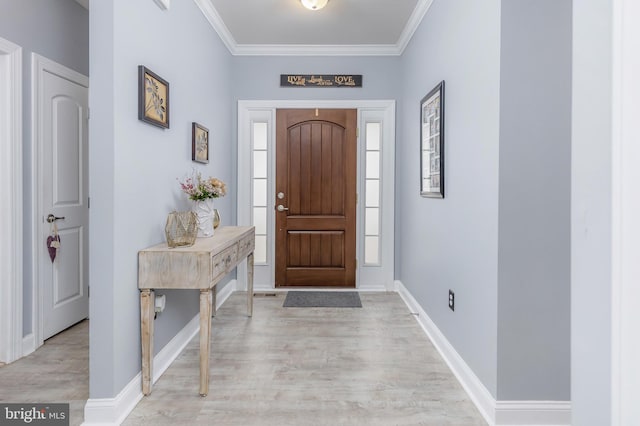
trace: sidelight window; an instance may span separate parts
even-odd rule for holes
[[[365,211],[364,223],[365,225],[364,246],[364,264],[368,266],[380,265],[380,248],[381,222],[380,217],[381,213],[380,202],[381,197],[380,190],[380,172],[381,166],[380,162],[381,156],[380,157],[381,122],[367,122],[365,129]]]
[[[252,128],[252,192],[252,223],[255,227],[255,247],[254,258],[256,264],[266,264],[268,256],[267,242],[268,216],[267,202],[268,186],[268,152],[267,150],[268,126],[266,122],[254,122]]]

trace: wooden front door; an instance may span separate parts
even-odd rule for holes
[[[357,115],[356,110],[313,110],[290,109],[277,111],[276,170],[276,264],[275,279],[276,287],[287,286],[332,286],[355,287],[356,255],[356,200],[357,154],[356,137]]]

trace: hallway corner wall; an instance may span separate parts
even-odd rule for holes
[[[91,297],[90,398],[114,398],[140,371],[140,310],[137,277],[137,251],[165,240],[164,230],[167,214],[173,210],[189,210],[191,206],[186,195],[181,192],[177,179],[182,179],[195,170],[206,176],[215,176],[226,182],[233,193],[231,122],[230,55],[194,1],[173,2],[169,10],[163,11],[152,2],[133,2],[126,0],[91,3],[91,146],[90,158],[91,196]],[[144,65],[169,83],[169,129],[163,129],[138,120],[138,65]],[[154,353],[158,353],[199,311],[199,291],[175,291],[166,291],[166,309],[155,320]],[[210,164],[197,164],[191,161],[191,124],[196,121],[210,130]],[[231,196],[215,200],[225,224],[231,224]],[[206,50],[202,48],[202,41],[208,41]]]
[[[499,175],[498,326],[498,400],[539,401],[570,401],[570,327],[571,175],[571,0],[503,0],[501,12],[500,126]]]
[[[398,126],[396,196],[398,209],[396,215],[397,276],[495,398],[497,391],[497,302],[498,222],[499,83],[500,63],[500,0],[480,2],[470,0],[436,1],[431,6],[402,57],[402,96],[399,109]],[[424,198],[420,196],[420,101],[434,86],[445,79],[445,199]],[[455,313],[447,305],[449,288],[455,292]]]

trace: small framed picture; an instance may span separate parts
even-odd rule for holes
[[[169,83],[141,64],[138,68],[139,82],[138,111],[138,119],[156,126],[164,128],[169,128]]]
[[[209,163],[209,130],[205,127],[195,122],[192,122],[192,160],[196,162],[207,164]]]
[[[421,158],[420,194],[424,197],[443,198],[445,194],[444,189],[445,178],[444,171],[445,166],[444,159],[444,115],[444,90],[445,84],[443,80],[421,100],[420,110],[421,116],[420,142]]]

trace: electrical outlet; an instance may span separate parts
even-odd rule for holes
[[[455,311],[455,295],[453,291],[451,290],[449,290],[449,297],[448,304],[449,308],[453,311]]]

